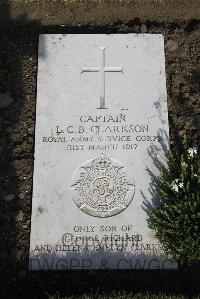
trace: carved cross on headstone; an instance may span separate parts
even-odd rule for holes
[[[81,73],[86,72],[99,72],[100,74],[100,107],[97,109],[107,109],[105,106],[105,72],[119,72],[123,73],[123,68],[121,67],[105,67],[105,47],[99,47],[100,51],[101,49],[100,62],[100,67],[96,67],[84,68],[82,66]]]

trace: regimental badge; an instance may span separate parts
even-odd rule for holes
[[[73,176],[72,181],[73,181],[71,186],[73,194],[73,200],[80,210],[89,215],[97,217],[108,217],[113,216],[123,211],[129,205],[133,198],[135,190],[134,184],[129,183],[127,179],[123,164],[113,159],[101,155],[101,156],[91,160],[89,160],[82,164],[75,172]]]

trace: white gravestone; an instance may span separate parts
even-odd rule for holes
[[[176,263],[164,256],[161,245],[147,225],[147,217],[143,207],[145,199],[151,200],[149,168],[155,175],[159,174],[152,158],[157,156],[159,160],[164,158],[164,148],[168,146],[168,123],[164,49],[164,39],[162,35],[137,34],[102,34],[94,35],[68,34],[66,35],[40,35],[39,44],[37,99],[34,172],[29,266],[31,270],[70,269],[176,269]]]

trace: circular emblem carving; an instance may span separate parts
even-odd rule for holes
[[[74,201],[81,211],[92,216],[101,217],[107,217],[115,215],[123,211],[130,203],[133,197],[135,189],[134,185],[128,182],[125,171],[124,170],[124,166],[120,162],[106,157],[103,155],[94,159],[87,161],[78,168],[75,172],[72,179],[72,183],[71,187],[73,192],[73,199]]]

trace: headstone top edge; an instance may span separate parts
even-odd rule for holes
[[[49,33],[43,33],[39,34],[39,39],[43,37],[50,36],[59,36],[57,37],[66,36],[70,37],[77,36],[93,36],[91,35],[100,36],[131,36],[144,37],[144,36],[148,37],[152,37],[165,38],[163,34],[161,33],[108,33],[110,34],[104,33],[89,33],[91,34],[85,33],[66,33],[61,34]]]

